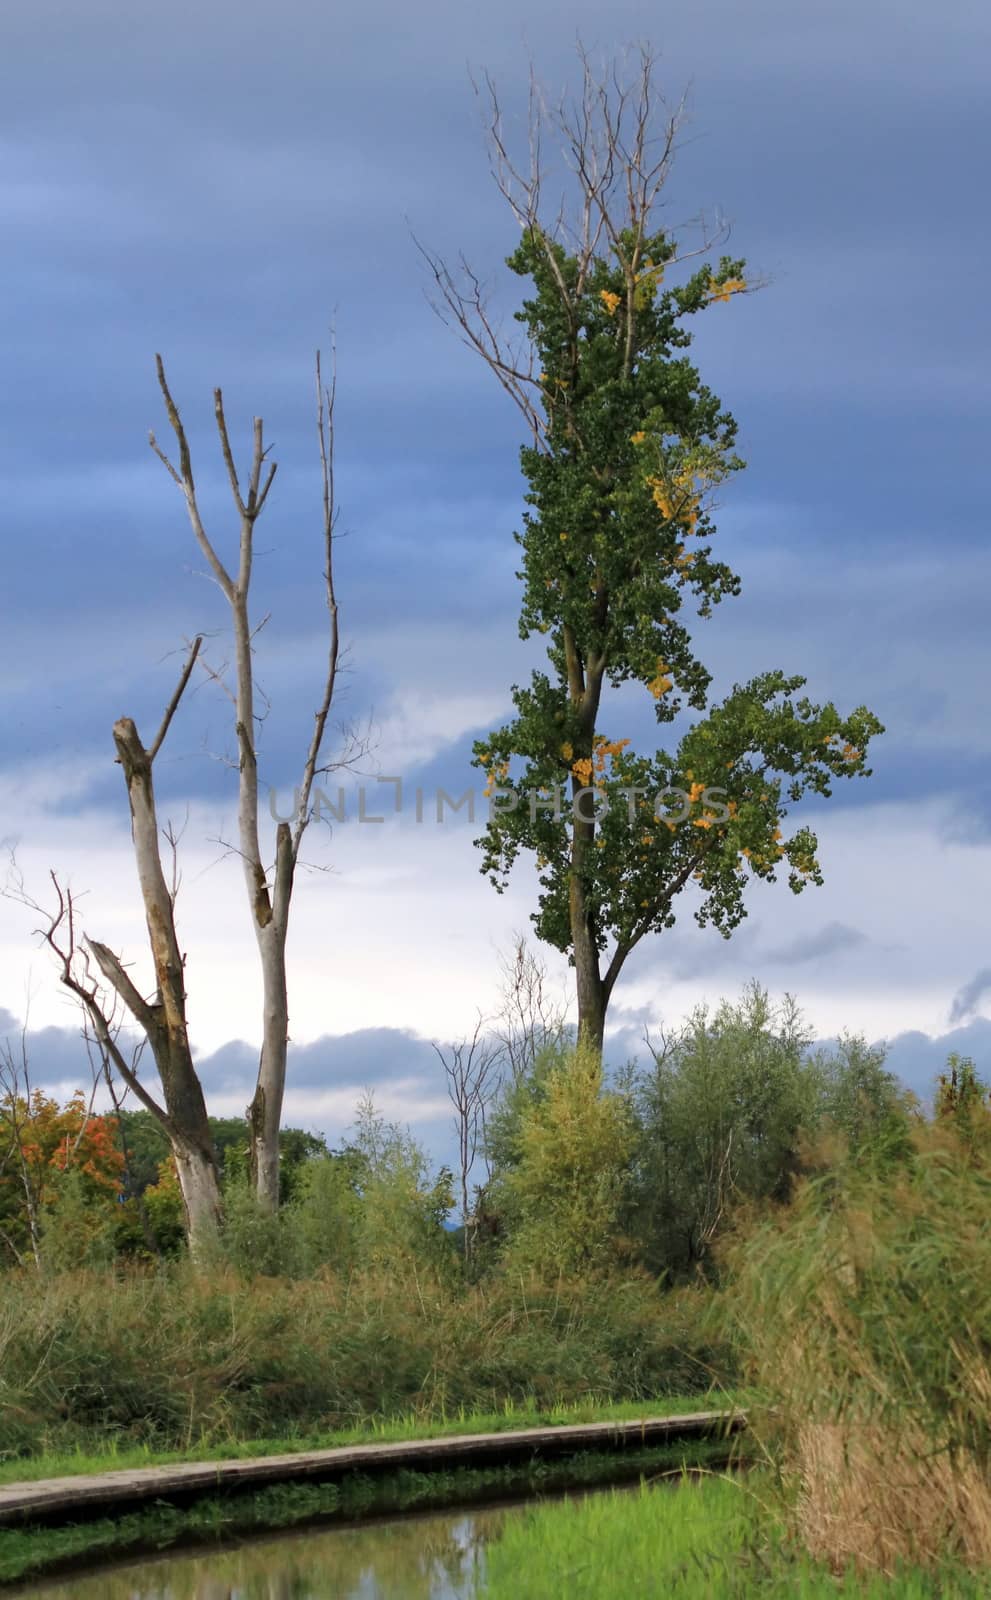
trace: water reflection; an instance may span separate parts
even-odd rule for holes
[[[317,1528],[248,1543],[235,1549],[156,1558],[40,1587],[31,1592],[42,1600],[158,1600],[327,1600],[331,1595],[337,1600],[469,1600],[474,1594],[485,1542],[497,1534],[507,1517],[520,1513],[518,1507],[404,1518],[394,1522],[366,1523],[358,1527]]]

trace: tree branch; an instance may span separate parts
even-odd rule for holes
[[[198,635],[194,641],[176,689],[167,707],[157,734],[148,752],[149,765],[153,762],[166,737],[168,730],[191,675],[203,641],[202,635]]]

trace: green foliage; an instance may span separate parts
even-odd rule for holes
[[[953,1130],[962,1148],[971,1159],[991,1159],[991,1092],[970,1058],[952,1052],[948,1057],[946,1073],[940,1075],[937,1081],[934,1109],[937,1120]]]
[[[405,1128],[387,1122],[377,1111],[370,1094],[359,1103],[351,1152],[355,1165],[357,1191],[360,1198],[357,1245],[361,1262],[407,1277],[421,1266],[438,1270],[453,1263],[453,1250],[443,1225],[454,1204],[452,1172],[446,1167],[432,1175],[426,1154]]]
[[[868,1047],[863,1038],[844,1034],[839,1040],[835,1052],[818,1052],[813,1063],[821,1078],[819,1123],[841,1134],[852,1154],[886,1149],[891,1157],[907,1152],[914,1100],[884,1066],[885,1054],[883,1047]]]
[[[523,1107],[518,1121],[517,1160],[506,1175],[505,1184],[515,1222],[507,1257],[507,1269],[523,1264],[548,1279],[615,1265],[634,1137],[633,1118],[626,1098],[604,1088],[601,1058],[593,1048],[581,1043],[548,1069],[540,1094]]]
[[[485,1150],[489,1163],[498,1170],[507,1170],[519,1164],[521,1129],[525,1115],[545,1098],[547,1079],[552,1069],[564,1059],[565,1049],[555,1047],[539,1052],[528,1070],[504,1081],[486,1117]]]
[[[160,1122],[148,1110],[123,1110],[118,1117],[118,1142],[125,1155],[125,1194],[136,1197],[160,1180],[162,1163],[171,1156],[168,1140]],[[322,1135],[296,1128],[285,1128],[280,1131],[280,1194],[284,1201],[295,1195],[300,1175],[307,1161],[328,1153],[326,1142]],[[243,1177],[248,1167],[248,1130],[245,1118],[211,1118],[209,1124],[221,1175],[227,1178]]]
[[[711,1246],[740,1202],[786,1198],[799,1162],[800,1133],[817,1119],[818,1078],[805,1061],[809,1037],[792,1002],[775,1014],[765,993],[754,983],[736,1006],[724,1002],[713,1015],[699,1007],[684,1030],[659,1053],[654,1072],[644,1075],[639,1090],[640,1135],[632,1227],[653,1269],[680,1277],[708,1258]]]
[[[109,1266],[116,1252],[115,1221],[116,1196],[99,1195],[102,1204],[94,1204],[93,1186],[80,1170],[71,1168],[58,1174],[57,1182],[52,1186],[41,1219],[41,1259],[45,1268],[54,1271],[73,1270],[83,1266],[90,1267]]]
[[[170,1149],[167,1137],[158,1119],[149,1110],[122,1110],[118,1115],[118,1142],[125,1157],[124,1180],[124,1192],[128,1197],[140,1196],[147,1187],[158,1182],[162,1163],[169,1159]]]
[[[710,676],[679,613],[688,601],[705,618],[720,599],[740,592],[738,576],[712,556],[708,493],[743,464],[733,452],[736,425],[685,353],[692,340],[683,319],[746,288],[741,260],[703,266],[679,286],[662,284],[676,247],[668,234],[625,230],[608,253],[586,265],[534,225],[508,263],[533,286],[519,313],[540,369],[544,425],[537,443],[521,452],[529,488],[523,533],[521,635],[546,634],[549,671],[534,671],[529,687],[513,689],[516,718],[473,747],[497,801],[482,839],[483,869],[500,890],[521,851],[535,854],[541,886],[535,925],[541,937],[564,952],[587,940],[598,954],[615,945],[613,977],[639,939],[673,925],[675,897],[692,882],[699,886],[697,919],[728,936],[745,914],[744,894],[751,876],[774,880],[777,865],[786,865],[793,892],[822,881],[814,834],[804,826],[783,837],[788,808],[809,793],[827,797],[834,779],[867,774],[866,749],[882,725],[864,706],[845,716],[800,694],[805,679],[770,670],[709,707]],[[705,713],[671,749],[638,754],[599,731],[601,690],[636,682],[653,697],[658,724],[670,724],[685,707]],[[691,797],[670,802],[671,788]]]
[[[428,1156],[405,1129],[385,1121],[368,1096],[359,1105],[353,1142],[341,1151],[313,1153],[313,1146],[300,1143],[303,1154],[291,1178],[290,1197],[274,1215],[261,1207],[245,1173],[228,1180],[225,1192],[225,1230],[221,1248],[224,1259],[242,1273],[304,1277],[324,1269],[347,1273],[360,1266],[391,1272],[401,1284],[422,1269],[428,1272],[451,1268],[455,1254],[443,1223],[453,1203],[450,1171],[444,1167],[434,1175]]]
[[[654,1069],[632,1075],[631,1088],[637,1109],[638,1131],[629,1227],[649,1268],[676,1279],[713,1263],[713,1244],[732,1226],[739,1210],[789,1200],[796,1178],[838,1138],[848,1150],[869,1152],[884,1148],[892,1160],[907,1147],[911,1122],[909,1099],[883,1065],[883,1051],[856,1037],[844,1036],[835,1050],[808,1051],[812,1037],[791,997],[776,1011],[764,990],[752,982],[735,1005],[724,1001],[713,1013],[699,1007],[683,1030],[659,1048]]]

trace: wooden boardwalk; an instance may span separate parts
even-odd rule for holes
[[[590,1450],[620,1450],[738,1431],[746,1421],[743,1412],[709,1411],[633,1421],[608,1421],[349,1446],[253,1458],[173,1464],[136,1469],[122,1469],[0,1486],[0,1527],[33,1522],[77,1521],[156,1500],[185,1500],[216,1491],[303,1481],[330,1481],[352,1471],[366,1473],[400,1469],[427,1470],[502,1463]]]

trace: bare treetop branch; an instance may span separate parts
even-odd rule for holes
[[[170,725],[190,678],[203,641],[202,635],[198,635],[191,646],[183,671],[176,689],[167,707],[157,734],[148,752],[149,765],[153,762],[164,741]]]

